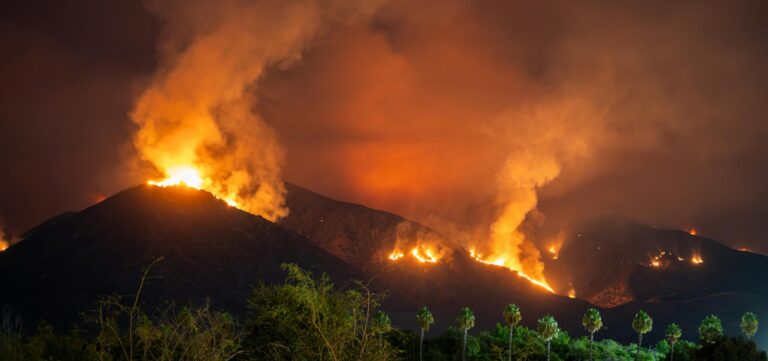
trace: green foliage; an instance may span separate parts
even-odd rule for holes
[[[53,328],[45,323],[41,323],[30,337],[22,337],[21,328],[9,329],[4,326],[0,335],[0,361],[46,361],[50,360],[65,361],[96,361],[98,358],[93,346],[82,334],[79,330],[75,329],[66,334],[60,335],[55,334]]]
[[[514,304],[508,304],[503,312],[503,316],[505,321],[508,326],[513,327],[517,326],[521,321],[522,318],[520,310],[518,306]]]
[[[249,315],[244,326],[227,314],[213,310],[209,305],[176,308],[171,304],[147,311],[140,301],[141,290],[149,270],[148,266],[135,295],[128,298],[113,296],[103,298],[89,319],[89,333],[76,329],[66,333],[58,333],[49,325],[42,323],[32,332],[23,332],[20,320],[7,313],[0,316],[0,361],[140,361],[353,360],[415,360],[423,344],[423,359],[427,361],[466,359],[476,361],[518,360],[523,361],[580,361],[589,359],[619,361],[639,360],[648,361],[719,361],[724,360],[767,361],[765,353],[758,350],[754,342],[741,338],[723,337],[721,321],[716,316],[707,316],[699,329],[704,346],[683,339],[680,327],[671,323],[665,330],[666,338],[649,347],[642,347],[642,335],[652,329],[652,319],[640,310],[631,323],[638,334],[638,344],[623,345],[609,339],[592,341],[591,336],[603,327],[598,310],[588,310],[581,320],[589,335],[572,338],[560,329],[552,315],[539,319],[535,331],[520,325],[520,310],[513,304],[504,309],[504,322],[473,336],[466,332],[475,326],[475,316],[469,308],[462,309],[455,326],[449,327],[440,336],[422,341],[418,332],[393,329],[389,315],[378,309],[380,297],[359,284],[351,289],[336,289],[326,276],[316,277],[294,265],[285,265],[288,275],[284,284],[258,287],[248,301]],[[417,323],[424,332],[435,323],[431,312],[425,307],[417,312]],[[757,331],[757,318],[750,312],[742,317],[742,330],[748,337]]]
[[[383,334],[392,331],[391,321],[387,313],[383,311],[379,311],[376,315],[375,320],[373,327],[374,332],[379,334]]]
[[[599,311],[593,308],[589,308],[585,314],[582,319],[582,326],[586,329],[588,333],[593,334],[600,330],[603,324]]]
[[[742,338],[726,337],[718,337],[715,342],[705,344],[695,354],[694,359],[698,361],[730,361],[734,360],[743,361],[764,361],[768,360],[765,352],[758,351],[754,342]]]
[[[723,329],[722,324],[720,320],[717,316],[713,315],[708,315],[701,323],[698,329],[699,335],[702,342],[706,344],[713,344],[717,342],[723,335]]]
[[[359,284],[358,289],[336,290],[326,275],[314,279],[311,274],[295,265],[282,265],[288,272],[287,281],[282,285],[269,287],[263,286],[256,289],[248,303],[250,313],[247,325],[246,347],[256,359],[283,360],[378,360],[391,359],[394,355],[388,344],[378,337],[378,326],[374,316],[379,304],[379,296],[372,293],[366,288]]]
[[[559,331],[557,323],[553,316],[547,315],[538,320],[537,327],[538,332],[542,339],[546,341],[550,341],[557,333]]]
[[[740,328],[743,334],[750,340],[757,332],[758,328],[758,320],[756,315],[751,312],[747,312],[742,316],[740,324]]]
[[[417,322],[421,330],[425,332],[429,331],[430,326],[434,323],[434,319],[432,314],[425,305],[423,308],[418,311],[416,316]]]
[[[644,334],[650,332],[652,329],[653,324],[652,320],[648,314],[644,310],[639,310],[634,317],[632,322],[632,326],[635,331],[639,334]]]
[[[665,335],[666,339],[670,344],[674,344],[678,342],[678,341],[682,335],[682,331],[680,327],[676,324],[674,323],[670,323],[672,324],[669,324],[665,331]]]
[[[458,326],[460,330],[465,331],[470,329],[474,327],[475,321],[475,317],[472,310],[466,307],[461,310],[457,320]]]

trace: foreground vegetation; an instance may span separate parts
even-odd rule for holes
[[[673,323],[666,327],[666,339],[652,345],[642,344],[642,336],[654,327],[651,316],[640,310],[631,325],[638,334],[638,343],[623,345],[610,339],[594,340],[594,336],[603,327],[599,311],[590,308],[583,317],[584,335],[572,337],[560,329],[552,315],[539,319],[535,330],[521,326],[522,312],[512,303],[499,313],[504,323],[472,335],[475,317],[471,309],[463,308],[454,324],[437,337],[425,340],[424,335],[434,323],[434,317],[426,306],[414,314],[420,333],[392,328],[389,317],[379,307],[381,296],[371,292],[361,283],[347,289],[338,289],[324,276],[316,277],[294,265],[283,265],[288,277],[282,285],[257,287],[248,301],[249,314],[241,321],[226,313],[214,310],[208,305],[177,308],[173,305],[147,311],[141,305],[142,283],[134,297],[111,296],[103,298],[79,327],[65,333],[57,333],[50,325],[40,324],[33,332],[25,331],[20,320],[6,311],[0,321],[0,361],[135,361],[316,360],[585,360],[743,360],[767,360],[765,352],[759,352],[751,338],[757,333],[758,323],[755,314],[746,313],[742,319],[743,337],[724,337],[720,320],[712,314],[703,320],[699,329],[699,344],[684,340],[680,328]],[[151,267],[144,272],[144,280]]]

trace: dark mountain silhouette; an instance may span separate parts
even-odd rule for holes
[[[738,334],[738,321],[744,311],[753,311],[768,316],[768,257],[754,253],[732,249],[714,240],[673,229],[655,228],[632,222],[617,215],[592,220],[567,235],[556,260],[551,260],[547,265],[548,277],[557,281],[560,288],[573,287],[578,297],[605,308],[618,319],[628,317],[639,308],[645,309],[661,321],[655,334],[660,337],[662,329],[669,322],[681,323],[689,336],[695,336],[699,321],[708,314],[716,314],[723,318],[726,332]],[[757,341],[768,345],[768,337],[758,337]]]
[[[242,312],[251,288],[262,282],[282,281],[281,262],[293,262],[343,277],[356,276],[353,270],[340,260],[298,235],[261,218],[228,206],[207,193],[185,188],[163,188],[140,186],[122,192],[81,212],[59,216],[28,232],[24,239],[0,255],[0,274],[4,275],[0,295],[0,302],[21,313],[25,318],[34,320],[42,318],[56,322],[77,319],[79,313],[93,308],[99,295],[120,294],[134,294],[139,283],[141,270],[159,257],[165,257],[153,270],[143,298],[151,303],[169,299],[181,302],[202,302],[209,297],[215,306]]]
[[[524,324],[531,326],[544,314],[553,314],[564,328],[576,335],[582,334],[580,320],[589,303],[549,293],[506,269],[474,261],[461,247],[428,228],[397,215],[329,198],[287,183],[289,216],[276,224],[231,207],[207,193],[186,188],[139,186],[122,192],[80,212],[62,214],[29,231],[21,242],[0,253],[0,271],[5,276],[0,286],[0,303],[17,311],[30,323],[42,318],[60,325],[80,318],[79,313],[92,309],[99,295],[135,293],[142,269],[160,256],[164,259],[154,267],[143,297],[148,304],[166,301],[201,303],[209,298],[214,306],[242,314],[251,289],[261,283],[279,282],[285,277],[279,265],[288,261],[317,272],[327,272],[341,287],[350,286],[350,280],[360,280],[376,291],[388,293],[384,305],[397,326],[415,329],[414,312],[424,304],[432,309],[437,322],[432,332],[440,332],[453,323],[462,306],[475,309],[478,328],[489,328],[501,320],[501,310],[511,301],[522,307]],[[648,310],[657,322],[649,341],[659,338],[668,321],[681,323],[688,338],[694,338],[696,325],[708,312],[722,315],[728,332],[736,334],[738,317],[746,310],[767,314],[763,283],[757,283],[766,257],[735,251],[716,242],[677,231],[662,231],[634,224],[605,222],[581,230],[565,243],[558,260],[547,265],[552,278],[574,286],[579,296],[597,303],[619,299],[621,305],[603,310],[608,336],[622,340],[634,340],[630,319],[639,307]],[[394,262],[387,257],[396,247],[406,252],[421,242],[439,245],[442,257],[438,263],[421,263],[408,255]],[[673,264],[662,258],[663,267],[648,267],[649,255],[662,250],[688,255],[693,248],[703,256],[704,264]],[[751,280],[733,281],[752,268]],[[597,246],[602,253],[591,252]]]

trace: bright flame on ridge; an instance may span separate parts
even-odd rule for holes
[[[410,255],[419,262],[424,263],[437,263],[442,257],[441,253],[431,247],[426,245],[421,244],[412,248],[408,254]],[[393,261],[397,261],[407,255],[398,249],[395,249],[387,258]]]
[[[498,266],[502,267],[507,268],[515,272],[520,276],[526,279],[532,283],[552,293],[556,293],[552,287],[545,280],[541,280],[535,279],[521,271],[513,269],[507,265],[507,259],[504,257],[498,257],[495,259],[486,259],[480,254],[476,252],[474,247],[469,249],[468,250],[470,256],[476,260],[482,263]]]
[[[158,180],[151,180],[147,182],[150,185],[161,187],[186,186],[187,187],[199,190],[205,190],[226,203],[230,206],[238,208],[238,203],[230,196],[219,194],[207,185],[211,182],[202,176],[200,171],[194,166],[185,165],[183,166],[168,167],[166,179]]]

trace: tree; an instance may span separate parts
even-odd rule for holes
[[[462,353],[462,360],[465,360],[467,338],[468,330],[474,327],[475,317],[471,309],[465,307],[461,311],[457,320],[459,327],[463,332]]]
[[[520,323],[521,319],[521,314],[520,310],[518,306],[514,304],[508,304],[505,309],[503,313],[504,319],[506,323],[509,327],[509,339],[508,341],[509,345],[508,349],[509,353],[508,357],[508,361],[512,361],[512,344],[514,331],[514,327]]]
[[[593,308],[589,308],[583,317],[582,322],[583,327],[585,328],[590,335],[589,344],[589,356],[590,361],[594,360],[593,359],[593,348],[594,334],[601,329],[603,325],[601,317],[599,311]]]
[[[392,328],[390,319],[386,312],[380,310],[376,315],[374,321],[375,321],[374,326],[374,330],[379,336],[379,340],[381,343],[383,334],[389,332]]]
[[[547,315],[538,320],[538,332],[541,337],[547,344],[547,361],[550,361],[551,341],[557,333],[559,331],[557,323],[553,316]]]
[[[680,327],[674,323],[670,323],[665,332],[666,339],[669,343],[671,348],[670,355],[670,361],[674,361],[674,349],[675,345],[678,341],[682,335],[682,331]]]
[[[758,320],[756,315],[751,312],[747,312],[742,316],[740,326],[741,330],[747,339],[751,339],[756,333],[758,328]]]
[[[704,343],[708,344],[712,344],[717,342],[723,335],[723,330],[721,320],[717,316],[713,315],[707,315],[701,323],[698,330],[699,332],[700,338]]]
[[[423,345],[424,333],[428,331],[430,327],[434,322],[433,316],[426,306],[418,311],[416,319],[421,331],[420,337],[419,350],[419,361],[423,360]]]
[[[286,281],[282,284],[271,286],[264,285],[255,289],[248,303],[249,315],[246,325],[247,332],[246,345],[255,360],[322,360],[335,361],[358,360],[385,360],[393,358],[392,351],[387,343],[379,341],[375,316],[378,311],[380,295],[372,294],[362,283],[355,283],[356,287],[341,289],[335,287],[326,274],[317,278],[293,264],[284,264],[282,268],[287,271]]]
[[[642,338],[643,334],[650,332],[652,329],[652,320],[650,316],[643,310],[639,310],[633,319],[632,324],[633,329],[638,333],[638,345],[636,353],[636,360],[639,360],[641,346],[642,344]]]
[[[697,350],[693,356],[693,360],[700,361],[731,361],[735,360],[742,361],[766,361],[768,358],[764,352],[758,350],[755,343],[740,337],[729,337],[725,336],[720,338],[714,343],[709,343],[701,346],[701,349]]]

